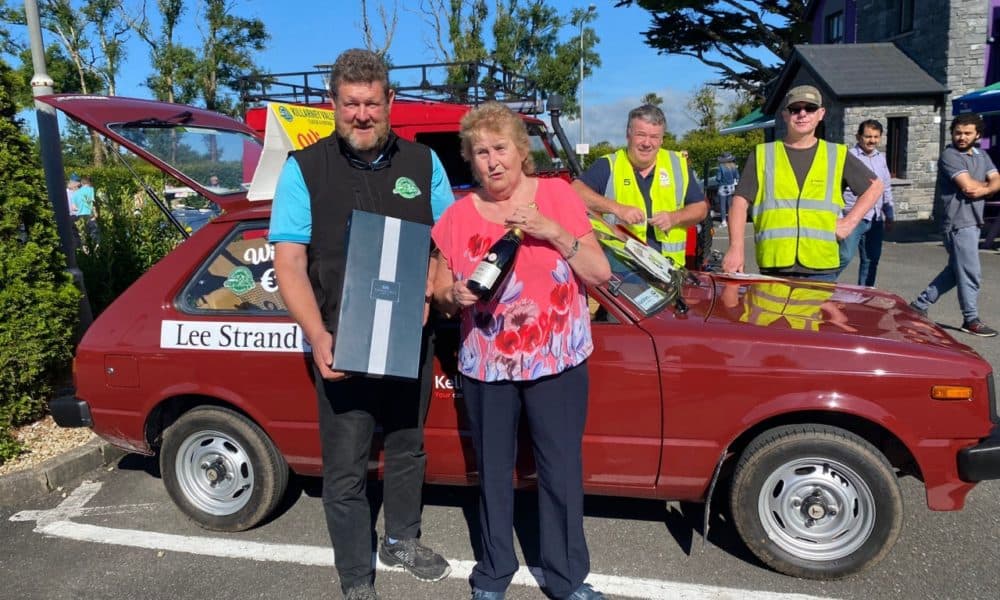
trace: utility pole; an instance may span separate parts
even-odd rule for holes
[[[42,163],[49,200],[53,207],[62,248],[66,258],[68,271],[72,276],[74,283],[82,293],[79,310],[80,335],[92,324],[93,318],[83,279],[83,275],[77,264],[75,245],[69,213],[57,117],[54,108],[36,100],[35,104]],[[34,72],[31,82],[33,98],[52,94],[54,82],[47,73],[37,0],[25,0],[26,19]]]
[[[583,145],[584,141],[583,93],[584,67],[584,39],[583,35],[584,25],[589,19],[587,18],[596,11],[596,5],[592,3],[588,7],[586,12],[581,13],[579,27],[579,48],[580,52],[579,59],[579,80],[577,92],[577,103],[579,107],[579,138],[578,142]]]

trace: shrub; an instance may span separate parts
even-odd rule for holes
[[[97,218],[99,237],[96,239],[81,231],[83,242],[76,258],[83,274],[93,312],[97,316],[119,295],[150,267],[178,244],[182,238],[153,202],[148,200],[142,188],[130,171],[122,167],[77,170],[91,177],[96,191]],[[142,179],[153,189],[163,189],[162,175],[151,166],[145,165],[136,169]]]
[[[67,374],[77,320],[80,295],[66,270],[66,262],[60,246],[53,211],[46,196],[43,175],[32,143],[20,128],[12,98],[15,82],[8,67],[0,62],[0,173],[4,174],[0,192],[0,316],[0,414],[0,465],[21,450],[11,434],[11,428],[42,416],[56,381]]]

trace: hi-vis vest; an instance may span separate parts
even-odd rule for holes
[[[657,154],[650,191],[651,204],[653,213],[678,210],[683,207],[688,185],[689,175],[686,158],[676,152],[660,149]],[[645,212],[646,204],[636,181],[635,171],[627,156],[626,150],[622,149],[614,153],[604,156],[611,164],[611,171],[604,192],[605,196],[622,204],[639,208]],[[673,260],[676,265],[681,266],[685,265],[685,255],[687,235],[686,229],[675,227],[666,232],[654,227],[656,240],[660,242],[663,255]],[[647,224],[627,225],[640,240],[647,240]]]
[[[744,311],[740,321],[760,326],[768,326],[784,318],[791,329],[817,331],[824,319],[821,307],[823,303],[829,300],[833,294],[833,290],[828,290],[794,287],[784,283],[758,283],[749,287],[744,300]]]
[[[782,142],[759,144],[756,148],[756,163],[759,186],[753,209],[757,263],[760,268],[788,268],[798,264],[815,270],[832,269],[839,267],[839,251],[835,234],[836,224],[844,206],[841,191],[841,184],[847,152],[847,146],[819,140],[815,155],[801,190]]]

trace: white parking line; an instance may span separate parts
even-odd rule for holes
[[[10,521],[36,521],[35,531],[44,535],[80,541],[208,556],[313,566],[334,567],[333,552],[329,547],[256,542],[216,537],[187,536],[131,529],[120,529],[73,522],[70,517],[92,514],[112,514],[116,512],[133,512],[136,506],[85,508],[84,506],[100,489],[101,483],[85,482],[53,510],[23,511],[11,516]],[[679,600],[824,600],[823,598],[809,595],[747,590],[706,585],[678,583],[664,580],[615,576],[591,573],[587,579],[595,588],[614,596],[652,600],[672,599]],[[543,583],[541,572],[522,566],[511,581],[515,585],[538,587]],[[448,559],[452,569],[449,579],[467,580],[476,562],[467,560]],[[384,571],[403,571],[377,563],[377,569]]]

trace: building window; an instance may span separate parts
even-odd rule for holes
[[[886,144],[886,154],[887,164],[891,175],[895,178],[906,178],[908,131],[908,117],[889,117]]]
[[[899,33],[905,33],[913,30],[914,10],[914,0],[898,0],[899,6]]]
[[[838,11],[838,12],[825,16],[824,43],[842,43],[844,40],[844,11]]]

